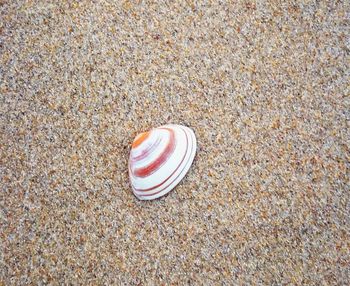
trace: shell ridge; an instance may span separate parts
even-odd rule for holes
[[[172,182],[165,187],[155,193],[138,195],[139,198],[149,200],[147,199],[152,199],[153,196],[157,196],[156,198],[158,197],[157,195],[163,192],[173,184],[176,182],[176,184],[172,187],[174,188],[182,179],[187,173],[189,168],[193,161],[195,153],[196,146],[196,141],[194,135],[190,133],[191,136],[190,136],[192,140],[190,141],[192,144],[191,148],[187,148],[188,151],[189,149],[189,153],[186,153],[186,155],[189,154],[190,156],[183,167],[180,172],[172,181]],[[177,182],[176,181],[177,181],[179,177],[183,177]],[[187,137],[187,132],[183,129],[183,130],[186,134]],[[165,195],[168,191],[163,194],[160,195]]]
[[[155,151],[151,153],[149,153],[149,155],[141,160],[137,161],[133,161],[131,162],[133,167],[133,169],[137,169],[143,167],[150,164],[151,163],[157,158],[159,153],[163,152],[166,148],[168,144],[170,135],[169,134],[168,132],[164,131],[166,134],[167,135],[163,134],[160,135],[161,139],[159,145]],[[140,155],[142,150],[138,150],[138,155]]]
[[[186,136],[186,151],[181,161],[177,167],[164,181],[157,185],[147,189],[137,189],[135,188],[136,191],[141,192],[147,192],[157,188],[161,186],[169,180],[178,170],[184,161],[188,152],[188,142],[189,142],[187,133],[182,129]]]
[[[193,162],[196,152],[197,146],[195,134],[191,129],[185,126],[173,124],[167,124],[154,129],[154,134],[144,141],[145,145],[137,148],[136,152],[132,148],[130,155],[128,167],[129,171],[129,178],[134,195],[141,200],[150,200],[158,198],[168,193],[178,185],[188,172]],[[138,156],[133,157],[136,153]]]
[[[154,144],[153,144],[147,149],[141,152],[141,154],[133,158],[132,159],[133,162],[137,162],[140,161],[149,155],[153,153],[153,152],[159,145],[161,141],[161,138],[159,137],[157,137],[157,139]]]
[[[173,153],[175,149],[176,145],[175,135],[173,130],[166,128],[166,129],[170,134],[169,142],[165,149],[156,159],[146,166],[141,168],[138,168],[134,170],[133,175],[139,177],[144,178],[151,175],[161,168],[168,160]]]

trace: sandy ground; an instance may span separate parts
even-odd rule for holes
[[[48,284],[64,285],[350,285],[350,226],[349,163],[350,159],[349,40],[349,1],[305,1],[296,5],[289,1],[235,1],[229,3],[186,1],[179,2],[111,1],[2,1],[0,5],[0,231],[0,285]],[[167,123],[177,123],[192,127],[198,139],[198,152],[191,170],[179,186],[167,196],[153,202],[140,202],[133,196],[128,182],[127,163],[130,144],[137,133]]]

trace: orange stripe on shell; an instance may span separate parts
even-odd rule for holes
[[[152,162],[148,165],[144,167],[134,170],[133,175],[139,177],[146,177],[150,175],[156,171],[169,159],[171,155],[174,151],[176,143],[175,140],[175,135],[173,130],[168,128],[163,128],[161,129],[167,130],[170,134],[169,142],[164,151]]]
[[[144,132],[139,134],[135,139],[132,144],[132,148],[136,148],[140,145],[149,137],[150,133],[150,131],[146,132]]]

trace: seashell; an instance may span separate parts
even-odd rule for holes
[[[132,144],[129,160],[129,176],[133,192],[138,199],[143,200],[150,200],[158,198],[170,192],[184,177],[188,171],[194,159],[196,151],[196,138],[193,131],[187,127],[179,125],[168,124],[137,135]]]

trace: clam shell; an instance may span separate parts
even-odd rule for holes
[[[188,171],[194,159],[197,145],[194,133],[190,128],[180,125],[165,125],[137,135],[132,144],[129,160],[129,177],[133,192],[138,199],[143,200],[150,200],[158,198],[170,192],[184,177]]]

